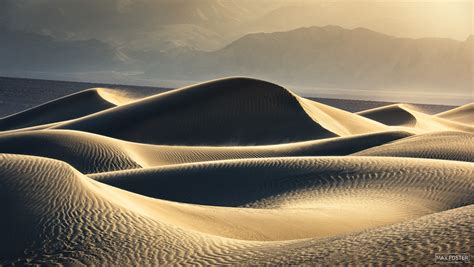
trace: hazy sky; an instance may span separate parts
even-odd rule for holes
[[[306,26],[323,26],[331,24],[348,28],[363,27],[395,36],[416,38],[427,37],[443,37],[464,40],[473,32],[474,1],[437,0],[427,1],[361,1],[355,0],[333,1],[301,0],[149,0],[0,0],[0,22],[14,29],[44,33],[60,38],[80,39],[99,38],[123,41],[142,33],[150,34],[163,32],[163,28],[172,25],[198,25],[200,31],[213,38],[231,39],[251,31],[281,31]],[[167,33],[163,36],[159,34],[155,38],[173,38],[173,34],[180,31],[195,32],[189,28],[177,27],[170,29],[166,28]]]
[[[380,32],[403,37],[421,38],[426,37],[444,37],[463,40],[473,33],[474,17],[474,1],[439,0],[425,1],[356,1],[324,1],[298,0],[296,1],[284,1],[289,6],[296,6],[301,8],[295,8],[295,14],[291,14],[291,8],[287,8],[290,15],[282,17],[283,20],[297,18],[300,24],[320,24],[334,24],[348,28],[359,27],[366,27]],[[299,23],[288,21],[290,26]]]

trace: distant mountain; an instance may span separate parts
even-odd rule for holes
[[[95,39],[61,41],[47,35],[0,29],[0,73],[21,76],[27,73],[29,77],[49,77],[53,74],[62,79],[68,79],[106,82],[146,80],[158,81],[197,81],[229,76],[249,76],[297,86],[360,89],[393,95],[394,92],[425,93],[421,99],[426,99],[427,93],[454,94],[457,100],[473,93],[474,36],[464,41],[435,38],[414,39],[393,37],[363,28],[347,29],[337,26],[311,27],[282,32],[248,34],[215,51],[206,52],[185,45],[200,37],[186,38],[191,35],[203,36],[202,42],[213,42],[213,33],[200,26],[190,24],[167,26],[171,32],[182,32],[182,38],[168,37],[176,42],[167,46],[165,42],[157,46],[140,41],[126,47],[116,46]],[[169,39],[160,37],[163,31],[153,38],[160,42]]]
[[[219,50],[212,52],[183,51],[179,54],[163,54],[157,63],[149,67],[147,73],[148,77],[172,79],[199,80],[225,76],[243,75],[260,77],[280,82],[301,85],[347,88],[414,90],[438,92],[446,92],[447,88],[454,93],[466,93],[471,91],[473,87],[472,71],[474,62],[472,36],[464,42],[449,39],[429,38],[417,39],[399,38],[375,32],[364,28],[346,29],[336,26],[302,28],[285,32],[248,34]]]
[[[107,44],[97,40],[71,41],[57,41],[50,37],[38,34],[16,31],[0,30],[0,71],[4,73],[17,71],[62,72],[109,70],[117,67],[122,63],[118,52]]]
[[[259,1],[247,0],[242,1],[228,0],[224,1],[218,0],[193,1],[185,0],[160,1],[152,0],[117,0],[83,1],[47,0],[37,1],[14,0],[1,0],[0,5],[0,24],[4,23],[10,30],[28,32],[52,36],[58,40],[79,40],[96,39],[109,43],[115,47],[124,47],[131,49],[154,50],[158,51],[184,47],[208,51],[221,48],[230,41],[248,32],[238,30],[244,21],[250,21],[264,14],[274,7],[275,2],[280,0],[263,0]]]

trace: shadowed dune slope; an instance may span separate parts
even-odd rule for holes
[[[425,175],[413,175],[410,162],[415,160],[392,159],[399,171],[401,166],[406,172],[389,172],[388,177],[364,174],[357,177],[345,174],[314,186],[329,194],[323,195],[315,194],[310,209],[307,202],[303,206],[296,196],[305,195],[303,191],[287,194],[284,198],[292,201],[291,209],[286,209],[282,202],[279,209],[258,210],[254,209],[219,208],[184,204],[148,198],[105,185],[84,176],[63,162],[36,157],[2,154],[0,162],[0,211],[4,216],[0,223],[0,264],[50,264],[175,265],[284,264],[324,263],[390,263],[402,261],[406,263],[432,262],[433,253],[448,250],[467,251],[474,210],[472,205],[453,209],[473,202],[472,163],[445,162],[433,170],[431,165],[434,160],[420,160]],[[337,235],[331,237],[269,242],[237,240],[220,236],[227,229],[236,229],[242,233],[250,233],[268,230],[273,222],[276,229],[285,229],[284,220],[289,219],[289,225],[298,221],[291,221],[291,212],[306,214],[310,220],[300,222],[305,227],[312,225],[314,230],[336,221],[342,216],[346,222],[383,214],[401,216],[395,212],[397,207],[404,211],[427,213],[442,211],[435,214],[395,224],[357,233]],[[335,171],[330,162],[340,158],[302,158],[277,160],[285,165],[304,167],[310,165],[321,166],[326,173]],[[359,164],[360,158],[351,158],[346,169],[363,172],[355,169]],[[292,182],[290,178],[271,184],[285,187],[289,184],[303,185],[300,181]],[[252,223],[256,216],[268,229],[255,227]],[[378,166],[383,165],[388,160],[365,158],[369,162],[374,162]],[[334,202],[345,211],[337,210],[329,204]],[[273,163],[265,167],[279,168],[282,164]],[[247,161],[254,164],[275,159]],[[298,203],[306,209],[295,209]],[[358,195],[368,199],[352,199]],[[312,214],[320,214],[320,222]],[[344,257],[339,257],[342,248],[345,252]],[[446,233],[453,233],[447,241]],[[382,193],[377,199],[375,191]],[[397,185],[410,190],[400,190]],[[357,207],[362,203],[368,208]],[[339,184],[335,189],[330,184]],[[362,194],[353,194],[359,189]]]
[[[374,156],[397,157],[428,158],[435,159],[454,160],[459,161],[474,162],[474,134],[459,132],[438,132],[414,136],[395,141],[387,144],[371,148],[358,152],[352,155],[359,156]]]
[[[362,116],[382,123],[387,125],[394,126],[403,126],[414,127],[416,124],[416,117],[414,116],[407,110],[409,108],[405,105],[399,104],[392,104],[394,105],[385,106],[364,111],[356,113]]]
[[[472,133],[474,133],[474,127],[469,125],[431,115],[418,111],[416,107],[406,104],[395,104],[391,105],[359,112],[357,114],[375,121],[377,121],[390,126],[401,126],[414,128],[420,131],[420,133],[436,131],[462,131]]]
[[[124,97],[120,96],[118,92],[111,89],[99,88],[95,88],[86,90],[60,98],[18,113],[0,119],[0,131],[11,130],[35,126],[68,120],[81,117],[116,106],[117,105],[126,103],[128,100]]]
[[[296,96],[284,88],[268,82],[246,78],[227,78],[204,83],[167,92],[126,105],[114,108],[79,119],[64,123],[53,128],[70,129],[90,132],[130,141],[156,144],[179,145],[256,145],[284,143],[317,139],[338,136],[349,133],[367,133],[389,129],[380,123],[370,121],[359,116],[348,113],[343,113],[359,119],[360,124],[357,131],[351,126],[352,131],[343,126],[335,125],[334,119],[330,118],[332,111],[306,113],[307,109],[302,107],[300,98]],[[337,120],[338,124],[343,123],[343,119]],[[320,113],[322,118],[315,119]]]
[[[0,135],[0,153],[22,154],[46,157],[65,161],[83,173],[93,173],[120,170],[194,162],[229,159],[296,156],[339,155],[346,155],[375,146],[410,136],[407,132],[387,132],[325,139],[295,143],[277,145],[234,147],[213,147],[179,146],[150,145],[128,142],[85,132],[66,130],[42,130],[40,131],[32,131],[12,133]]]
[[[332,206],[331,202],[347,197],[356,202],[370,199],[379,201],[387,196],[392,204],[384,203],[387,207],[408,201],[413,208],[417,205],[424,205],[428,199],[432,197],[430,204],[432,208],[438,205],[443,206],[448,199],[455,200],[455,206],[470,203],[472,199],[474,165],[470,163],[422,159],[367,157],[304,157],[302,158],[278,158],[231,160],[180,165],[96,174],[90,177],[107,184],[144,195],[181,202],[222,206],[241,206],[265,208],[300,207],[309,207],[316,202],[324,200],[326,204]],[[432,191],[440,190],[446,192],[439,195]]]
[[[470,103],[438,114],[436,114],[437,117],[457,122],[472,125],[474,125],[474,103]]]

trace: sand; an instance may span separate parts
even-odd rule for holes
[[[422,158],[440,159],[470,162],[474,162],[474,153],[473,149],[474,139],[474,134],[462,132],[452,132],[439,132],[423,134],[418,135],[407,138],[364,150],[353,154],[353,155],[366,156],[378,156],[399,157]]]
[[[93,88],[73,94],[54,100],[33,108],[0,119],[0,130],[4,131],[30,127],[78,118],[133,101],[133,99],[127,98],[121,91],[103,88]]]
[[[428,115],[407,104],[390,105],[354,114],[303,98],[276,84],[247,78],[228,78],[190,86],[144,98],[134,98],[127,92],[96,88],[62,98],[0,120],[0,237],[0,265],[160,265],[288,265],[349,264],[356,265],[435,264],[435,253],[471,253],[474,218],[474,182],[472,104],[434,115]]]
[[[438,117],[465,124],[474,125],[474,103],[470,103],[441,113],[435,115]]]
[[[408,132],[391,131],[369,134],[330,138],[311,141],[274,145],[258,146],[229,146],[225,147],[199,146],[178,146],[152,145],[129,142],[86,132],[67,130],[46,129],[11,132],[0,134],[0,152],[7,153],[40,156],[60,160],[68,163],[84,174],[121,170],[197,162],[231,159],[275,157],[331,155],[331,156],[346,155],[410,136]]]
[[[471,133],[474,133],[474,126],[470,125],[466,123],[448,119],[438,115],[429,115],[417,110],[414,106],[406,104],[396,104],[358,112],[357,114],[370,119],[392,126],[408,127],[418,131],[416,133],[424,133],[436,131],[459,131]],[[462,114],[468,113],[468,108],[463,108]]]

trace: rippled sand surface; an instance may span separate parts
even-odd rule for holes
[[[0,264],[84,265],[217,265],[412,264],[435,264],[435,253],[471,253],[474,219],[474,132],[472,104],[434,115],[425,114],[414,106],[399,104],[351,113],[303,98],[280,86],[268,82],[245,78],[228,78],[186,87],[144,98],[132,98],[125,92],[102,88],[86,90],[1,119],[0,126]]]

